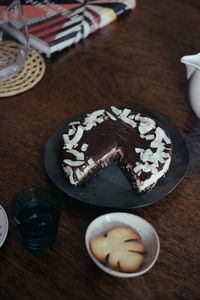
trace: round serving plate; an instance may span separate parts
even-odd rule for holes
[[[149,112],[139,110],[135,110],[135,113],[141,113],[142,115],[146,115],[158,121],[168,133],[172,141],[173,147],[173,153],[170,167],[164,178],[161,178],[153,189],[145,193],[138,194],[134,191],[125,177],[117,165],[113,163],[100,171],[94,176],[84,185],[80,187],[76,187],[70,184],[62,169],[59,156],[60,154],[60,146],[62,135],[67,131],[69,122],[80,120],[84,118],[86,114],[91,112],[83,113],[66,121],[57,127],[50,137],[46,145],[45,152],[45,167],[48,175],[52,181],[58,188],[71,197],[82,202],[98,206],[120,209],[129,209],[143,207],[155,203],[159,201],[175,189],[177,185],[181,182],[187,171],[189,164],[189,153],[185,142],[179,131],[169,120],[162,116]]]

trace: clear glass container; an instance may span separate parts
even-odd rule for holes
[[[26,60],[28,52],[29,42],[29,38],[28,33],[23,14],[22,6],[19,0],[0,0],[0,81],[8,79],[13,76],[20,71]]]

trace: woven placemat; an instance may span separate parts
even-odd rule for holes
[[[29,50],[27,59],[24,65],[20,71],[15,75],[9,79],[0,82],[0,97],[6,97],[16,95],[26,91],[34,87],[42,78],[44,74],[45,70],[45,63],[42,57],[35,49],[31,48]],[[11,58],[15,54],[13,50],[13,49],[9,43],[7,43],[4,47],[4,52],[6,49],[6,55]]]

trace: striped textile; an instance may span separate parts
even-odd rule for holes
[[[26,21],[30,35],[30,43],[41,52],[45,53],[48,56],[57,51],[59,51],[78,42],[95,31],[107,25],[117,19],[118,16],[128,10],[134,8],[136,4],[136,0],[60,0],[62,1],[56,0],[54,3],[49,0],[23,0],[23,8]]]

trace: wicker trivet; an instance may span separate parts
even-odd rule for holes
[[[42,57],[37,51],[30,47],[27,59],[24,65],[20,71],[15,75],[9,79],[4,81],[0,81],[0,97],[6,97],[15,95],[26,91],[34,87],[42,78],[44,74],[45,70],[45,65],[44,61]],[[7,45],[7,54],[12,57],[14,54],[12,48]]]

